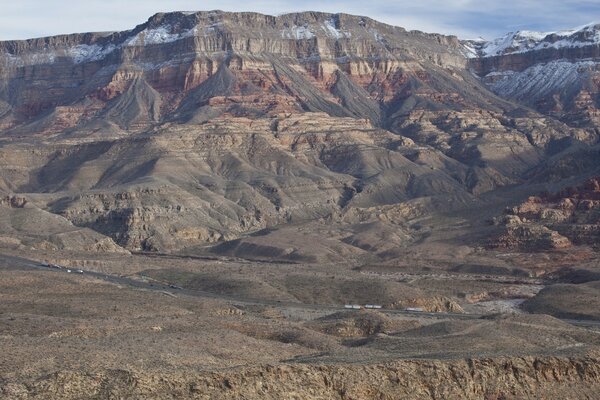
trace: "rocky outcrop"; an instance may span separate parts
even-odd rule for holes
[[[460,313],[464,312],[463,308],[454,300],[446,297],[434,297],[432,298],[416,298],[400,301],[394,304],[386,306],[389,308],[395,308],[399,309],[414,308],[420,309],[427,312],[437,312]]]
[[[544,226],[534,225],[518,225],[516,226],[508,226],[505,233],[503,234],[493,242],[492,247],[503,248],[539,251],[563,249],[571,247],[572,243],[569,239],[550,229]]]
[[[521,205],[506,210],[506,215],[493,221],[506,227],[506,232],[495,241],[494,246],[511,248],[538,249],[556,249],[569,248],[572,244],[597,246],[600,235],[600,178],[592,178],[579,187],[569,187],[555,194],[545,193],[538,196],[531,197]]]
[[[3,206],[13,208],[23,208],[27,203],[27,199],[22,196],[8,195],[1,198],[0,199],[0,206]]]
[[[450,398],[473,399],[567,398],[576,399],[593,399],[600,388],[600,360],[595,353],[587,356],[563,357],[525,357],[439,361],[404,361],[375,365],[308,365],[298,364],[240,368],[219,372],[154,373],[122,370],[105,370],[87,373],[68,371],[57,372],[41,379],[24,384],[0,382],[0,393],[10,398],[29,399],[55,398],[72,399],[92,396],[96,397],[210,399],[244,398],[249,399],[278,399],[290,397],[312,399],[377,399],[381,398],[400,399],[446,399]]]

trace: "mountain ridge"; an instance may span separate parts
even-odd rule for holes
[[[270,16],[257,13],[159,13],[129,31],[105,34],[66,35],[28,41],[0,43],[0,88],[0,139],[4,146],[0,159],[9,190],[35,198],[40,209],[65,217],[77,226],[92,228],[130,250],[179,250],[217,241],[236,240],[257,229],[325,219],[336,225],[346,220],[372,227],[377,212],[405,215],[409,219],[435,212],[445,200],[451,210],[480,202],[480,195],[534,181],[540,176],[562,176],[548,160],[570,159],[569,147],[578,143],[591,155],[598,136],[593,119],[582,124],[540,108],[539,112],[494,88],[487,75],[482,78],[473,73],[478,66],[466,56],[464,44],[455,37],[410,31],[354,15],[309,12]],[[28,152],[37,145],[35,158]]]

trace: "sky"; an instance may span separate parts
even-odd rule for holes
[[[478,38],[493,39],[511,31],[524,30],[552,31],[572,28],[594,22],[600,22],[600,0],[344,0],[284,0],[276,1],[254,0],[78,0],[0,0],[0,40],[22,39],[68,33],[83,32],[128,30],[145,21],[156,12],[175,11],[221,10],[230,11],[255,11],[273,15],[289,12],[310,10],[332,12],[341,12],[366,16],[408,29],[456,35],[464,39]]]

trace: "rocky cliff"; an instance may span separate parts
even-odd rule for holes
[[[22,399],[39,399],[51,397],[74,399],[83,396],[140,398],[221,399],[239,398],[252,399],[279,399],[284,398],[327,399],[447,399],[452,398],[488,400],[534,398],[565,398],[594,399],[599,389],[600,363],[595,354],[577,359],[554,357],[533,357],[486,359],[471,359],[463,361],[402,361],[379,365],[283,365],[234,369],[229,371],[185,374],[170,374],[157,376],[120,370],[99,371],[87,374],[75,372],[59,372],[29,385],[9,384],[0,387],[2,394]]]
[[[569,187],[557,193],[544,193],[539,196],[528,197],[527,201],[518,206],[506,210],[506,216],[496,219],[497,223],[505,224],[507,231],[496,244],[502,247],[523,248],[531,250],[538,250],[567,248],[573,245],[584,245],[597,246],[600,241],[600,178],[591,178],[583,185],[576,187]]]

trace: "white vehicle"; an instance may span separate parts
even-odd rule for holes
[[[352,305],[352,309],[356,309],[360,310],[362,307],[359,305]]]
[[[422,312],[424,311],[423,308],[417,308],[409,307],[404,309],[406,310],[404,311],[417,312]]]
[[[348,304],[344,305],[344,308],[347,309],[351,309],[354,307],[352,306],[353,305]]]
[[[71,269],[67,269],[66,271],[67,273],[71,273],[72,272]]]
[[[83,274],[85,272],[83,270],[79,269],[77,269],[76,272],[80,274]]]

